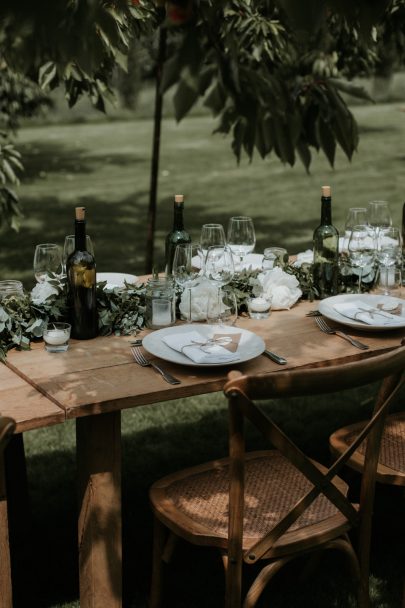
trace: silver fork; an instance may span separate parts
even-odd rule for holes
[[[131,347],[131,351],[133,355],[135,360],[140,366],[145,367],[149,366],[156,370],[157,372],[161,374],[165,381],[171,384],[179,384],[182,382],[164,370],[157,364],[149,360],[144,356],[139,347]]]
[[[332,335],[332,334],[337,335],[350,342],[354,346],[360,349],[365,350],[369,349],[369,346],[353,338],[344,332],[340,330],[336,330],[331,328],[326,322],[323,317],[316,316],[314,321],[318,324],[319,329],[325,333]]]

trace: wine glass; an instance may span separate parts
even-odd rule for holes
[[[218,322],[222,325],[232,326],[236,323],[238,316],[238,312],[237,301],[235,293],[229,289],[222,289],[221,287],[219,298],[217,294],[209,294],[207,301],[207,323],[212,324],[217,324]]]
[[[174,256],[172,270],[174,279],[177,284],[183,288],[188,290],[188,309],[186,319],[189,324],[192,320],[192,288],[198,284],[202,276],[202,263],[200,263],[198,268],[192,260],[197,257],[201,260],[201,248],[189,243],[177,244]],[[183,297],[179,308],[182,309]]]
[[[232,280],[234,273],[234,269],[233,256],[232,252],[228,246],[222,247],[210,247],[204,261],[204,273],[206,277],[211,283],[217,287],[217,310],[218,316],[217,321],[221,324],[221,288]]]
[[[376,244],[375,233],[371,230],[369,225],[364,224],[354,226],[349,239],[348,249],[351,266],[359,269],[358,292],[361,293],[361,283],[364,269],[369,266],[372,266],[374,262],[376,253]]]
[[[63,273],[66,273],[66,262],[69,256],[75,249],[75,235],[67,235],[65,238],[62,259]],[[94,249],[92,241],[89,235],[86,235],[86,250],[94,256]]]
[[[254,249],[256,241],[254,225],[252,218],[243,216],[235,216],[230,218],[228,226],[228,231],[227,238],[228,244],[233,254],[239,258],[239,266],[242,267],[243,261],[247,254],[251,253]]]
[[[35,277],[38,283],[43,283],[53,274],[60,276],[62,273],[62,256],[60,247],[57,244],[51,243],[38,244],[35,249],[33,266]]]
[[[345,232],[341,249],[341,253],[348,253],[348,244],[351,233],[354,226],[358,225],[367,224],[367,208],[363,207],[351,207],[348,211],[345,223]]]
[[[222,224],[214,223],[203,224],[201,231],[200,239],[200,243],[202,254],[203,260],[204,260],[210,247],[223,247],[226,245],[226,241],[225,232]]]
[[[368,203],[367,222],[371,227],[375,229],[377,235],[380,228],[386,228],[392,225],[392,220],[389,207],[388,202],[384,201],[379,201],[375,200]]]

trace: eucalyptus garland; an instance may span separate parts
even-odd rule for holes
[[[54,276],[50,281],[36,286],[30,294],[4,296],[0,304],[0,360],[5,360],[7,352],[10,348],[29,349],[31,341],[41,339],[47,322],[68,320],[67,297],[66,282]],[[97,303],[100,335],[134,335],[145,326],[145,302],[146,284],[126,284],[124,288],[107,288],[106,282],[99,282],[97,286]],[[246,299],[260,288],[258,277],[260,270],[245,270],[236,275],[230,285],[236,296],[239,311],[244,312]],[[317,296],[313,286],[310,265],[304,264],[299,268],[288,266],[283,269],[298,279],[304,298],[312,299]],[[179,290],[177,296],[181,295]]]

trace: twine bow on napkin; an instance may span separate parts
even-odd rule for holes
[[[162,339],[169,347],[183,354],[196,363],[202,364],[229,363],[240,360],[240,358],[237,352],[232,352],[226,347],[236,340],[236,335],[218,335],[210,338],[202,335],[196,331],[191,331],[179,334],[164,336]],[[239,338],[241,334],[236,334]]]
[[[403,317],[396,316],[378,307],[372,307],[359,300],[360,301],[355,301],[336,304],[333,307],[335,311],[344,316],[371,326],[393,326],[393,327],[404,324],[405,318]]]

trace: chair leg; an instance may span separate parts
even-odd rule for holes
[[[10,554],[7,507],[6,486],[3,459],[0,459],[0,544],[0,553],[1,557],[0,566],[0,604],[2,608],[12,608],[12,590],[11,571]]]
[[[161,604],[162,589],[162,558],[165,547],[165,543],[167,536],[167,529],[155,515],[154,517],[153,559],[152,568],[152,572],[151,587],[149,603],[149,608],[160,608]]]
[[[250,587],[243,603],[243,608],[253,608],[269,582],[278,571],[287,563],[296,557],[291,555],[291,557],[281,558],[276,561],[269,564],[262,569]]]

